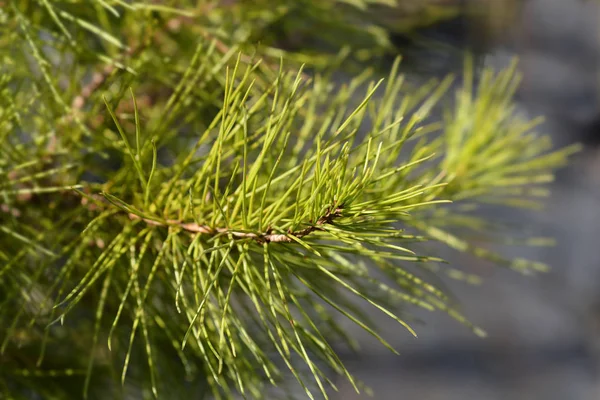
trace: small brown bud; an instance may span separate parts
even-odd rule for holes
[[[31,200],[31,199],[33,196],[34,195],[30,192],[22,192],[17,195],[17,200],[21,202],[25,202]]]
[[[84,98],[81,96],[76,96],[72,103],[72,108],[79,110],[84,107]]]

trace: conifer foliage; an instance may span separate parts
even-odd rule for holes
[[[555,168],[561,167],[575,148],[553,151],[548,138],[533,131],[539,121],[518,117],[512,99],[519,81],[515,63],[503,71],[484,70],[475,81],[472,62],[468,62],[458,90],[449,78],[419,87],[406,86],[397,61],[382,76],[381,58],[392,51],[384,30],[364,17],[371,10],[394,6],[393,1],[256,0],[252,1],[1,0],[0,15],[0,397],[20,399],[121,398],[234,398],[278,398],[293,394],[285,382],[294,377],[303,389],[301,397],[318,398],[330,396],[336,375],[345,376],[358,392],[364,389],[338,357],[339,346],[356,346],[339,321],[346,320],[360,327],[393,351],[368,316],[375,310],[398,322],[398,328],[417,336],[409,311],[415,307],[445,312],[474,330],[437,282],[436,275],[474,279],[436,257],[420,242],[435,241],[526,274],[546,269],[544,265],[526,259],[509,259],[467,238],[502,233],[497,241],[541,242],[501,231],[476,213],[480,205],[489,203],[515,207],[536,207]],[[354,76],[345,83],[336,83],[335,70]],[[443,118],[434,117],[441,106]]]

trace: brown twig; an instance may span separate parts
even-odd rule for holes
[[[233,229],[224,227],[214,227],[204,224],[200,224],[193,222],[185,222],[173,219],[168,219],[163,222],[152,219],[142,217],[136,214],[128,213],[128,217],[132,220],[139,220],[151,226],[162,227],[177,227],[192,234],[203,234],[208,235],[229,234],[239,239],[251,239],[261,243],[290,243],[295,241],[294,238],[299,239],[309,235],[314,232],[323,230],[322,225],[331,224],[336,219],[342,217],[343,205],[328,208],[324,215],[319,218],[315,223],[299,230],[293,231],[289,230],[286,234],[276,233],[272,233],[271,229],[264,233],[244,232],[237,231]],[[89,190],[83,190],[89,194],[81,199],[81,204],[86,207],[91,211],[103,210],[110,205],[103,197],[97,194],[91,195]]]
[[[280,234],[268,232],[263,234],[236,231],[228,228],[218,227],[212,227],[195,223],[187,223],[176,220],[167,220],[163,223],[155,220],[144,218],[132,213],[129,214],[129,218],[133,220],[141,220],[149,225],[166,227],[167,226],[176,226],[190,233],[203,234],[229,234],[240,239],[252,239],[260,243],[289,243],[294,242],[294,238],[299,239],[308,235],[314,232],[323,230],[322,225],[329,224],[342,215],[342,208],[338,207],[333,210],[328,210],[325,215],[319,218],[316,223],[298,231],[290,231],[286,234]]]
[[[73,110],[80,111],[84,107],[88,100],[91,96],[106,80],[115,69],[114,65],[110,64],[105,66],[101,72],[95,72],[92,76],[91,81],[82,88],[80,94],[75,97],[72,102],[71,107]]]

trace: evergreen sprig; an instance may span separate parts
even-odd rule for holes
[[[549,139],[532,131],[539,121],[519,118],[511,99],[518,84],[516,64],[501,72],[483,71],[479,83],[474,81],[473,62],[468,60],[460,89],[452,89],[452,77],[417,88],[406,88],[396,60],[386,79],[376,80],[379,72],[368,67],[344,84],[335,84],[331,71],[371,48],[373,56],[389,50],[378,26],[356,23],[357,10],[379,2],[350,2],[330,21],[332,3],[276,1],[204,3],[176,1],[167,6],[155,2],[12,0],[0,11],[2,72],[0,83],[0,355],[0,391],[10,398],[138,397],[151,391],[156,398],[177,398],[210,392],[215,398],[266,397],[264,384],[277,385],[291,373],[311,398],[326,396],[334,385],[330,372],[346,376],[357,391],[362,389],[334,350],[341,344],[356,345],[338,323],[340,314],[395,351],[378,332],[365,305],[387,315],[414,336],[410,307],[444,311],[483,336],[481,329],[471,325],[430,275],[431,271],[473,281],[419,244],[432,239],[528,274],[546,268],[535,261],[508,259],[467,239],[470,231],[490,235],[489,221],[474,214],[480,204],[491,203],[514,207],[535,206],[555,168],[563,166],[575,147],[552,151]],[[280,29],[296,32],[299,23],[327,28],[331,42],[308,53],[273,41]],[[351,52],[330,54],[344,30],[367,40],[351,39]],[[437,121],[434,111],[448,90],[456,90],[456,100]]]

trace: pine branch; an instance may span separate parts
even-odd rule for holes
[[[333,349],[333,343],[355,343],[338,322],[343,317],[394,351],[371,320],[371,307],[392,319],[413,336],[411,307],[446,313],[480,336],[484,332],[463,316],[449,294],[435,284],[441,275],[476,283],[479,279],[427,253],[420,243],[431,239],[526,274],[546,268],[535,261],[507,258],[468,239],[465,230],[482,237],[502,233],[497,243],[518,242],[514,231],[504,231],[472,212],[482,204],[495,201],[509,207],[537,207],[555,168],[563,166],[576,148],[553,150],[548,138],[535,132],[537,121],[517,118],[512,99],[519,80],[515,65],[504,71],[481,70],[482,81],[475,87],[473,63],[467,60],[462,87],[442,120],[435,120],[436,108],[448,95],[452,80],[433,81],[420,88],[406,88],[396,60],[384,81],[374,69],[364,68],[345,84],[335,84],[332,72],[391,50],[385,33],[361,11],[381,1],[361,1],[331,10],[341,2],[265,1],[191,4],[178,0],[167,6],[155,2],[10,0],[0,12],[0,56],[6,66],[0,78],[0,377],[0,387],[10,398],[32,393],[41,398],[119,397],[123,380],[134,397],[149,389],[156,396],[190,397],[190,383],[182,384],[181,376],[198,383],[198,393],[219,398],[269,398],[268,388],[292,376],[310,398],[329,395],[330,371],[345,376],[357,391],[362,388]],[[310,41],[317,36],[325,45],[308,49],[284,39],[291,32]],[[36,378],[63,374],[73,380],[73,386]]]

